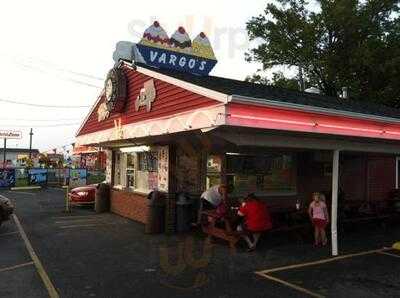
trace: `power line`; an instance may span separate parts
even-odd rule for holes
[[[74,122],[76,123],[64,123],[49,125],[21,125],[17,124],[13,125],[12,124],[8,125],[8,124],[4,126],[8,127],[23,128],[46,128],[61,127],[70,126],[79,125],[82,123],[78,122]]]
[[[49,122],[66,121],[78,121],[84,119],[82,118],[74,118],[56,119],[31,119],[13,118],[0,118],[0,121],[22,121],[39,122]]]
[[[84,81],[71,78],[60,75],[54,75],[53,73],[53,76],[58,78],[59,79],[83,85],[94,88],[99,89],[103,88],[103,86],[101,86],[89,83]],[[18,64],[26,68],[31,70],[38,71],[45,74],[50,74],[51,76],[51,72],[45,70],[39,67],[36,67],[25,63],[19,62]]]
[[[47,108],[87,108],[91,107],[90,105],[80,106],[73,106],[55,105],[50,105],[38,104],[23,102],[12,100],[4,99],[0,98],[0,102],[4,102],[13,104],[30,106],[34,107]]]

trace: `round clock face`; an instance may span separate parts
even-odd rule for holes
[[[111,78],[110,78],[106,81],[105,88],[105,96],[108,103],[111,100],[113,92],[113,83]]]

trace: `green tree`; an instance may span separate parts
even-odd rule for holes
[[[273,73],[272,79],[269,79],[259,73],[256,73],[250,76],[247,76],[245,80],[249,82],[262,84],[269,85],[282,88],[294,90],[300,90],[299,80],[296,78],[288,78],[284,76],[283,72],[280,71],[278,72]]]
[[[299,67],[303,70],[305,81],[309,84],[317,87],[326,95],[337,96],[343,87],[349,87],[351,97],[364,100],[378,101],[393,106],[398,106],[400,101],[400,85],[398,81],[400,77],[400,33],[399,0],[314,0],[311,5],[304,0],[277,0],[275,4],[268,4],[263,14],[252,18],[247,24],[247,29],[250,39],[257,41],[257,46],[249,50],[247,54],[247,60],[261,62],[264,70],[277,66]]]

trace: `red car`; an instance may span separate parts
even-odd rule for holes
[[[75,204],[94,204],[95,200],[95,195],[98,184],[92,184],[94,185],[89,185],[75,188],[70,191],[68,195],[70,203]]]

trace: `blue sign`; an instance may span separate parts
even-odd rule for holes
[[[47,170],[45,169],[30,169],[28,173],[29,179],[29,183],[30,185],[34,185],[43,184],[47,182]]]
[[[199,75],[207,75],[213,68],[216,65],[217,61],[196,56],[188,54],[177,52],[164,49],[137,44],[138,49],[143,58],[147,65],[158,68],[166,68],[175,70],[183,72],[187,72]]]
[[[4,188],[11,187],[15,186],[15,169],[0,169],[0,188]]]

